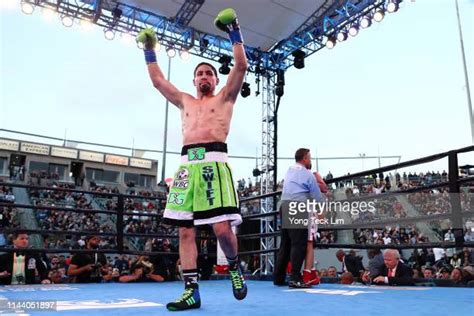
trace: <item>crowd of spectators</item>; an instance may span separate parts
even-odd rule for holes
[[[7,228],[13,229],[19,226],[18,210],[12,206],[9,205],[5,206],[0,206],[0,229]],[[9,204],[13,204],[15,201],[15,197],[11,188],[4,186],[0,186],[0,201]],[[6,245],[6,238],[4,233],[0,232],[0,246]]]
[[[33,206],[44,207],[57,207],[69,209],[76,208],[83,210],[82,212],[76,212],[63,210],[43,209],[37,209],[35,213],[38,224],[41,230],[69,231],[78,231],[113,232],[112,228],[104,222],[100,214],[86,211],[94,208],[91,202],[84,193],[80,193],[58,190],[46,190],[30,189],[29,194],[30,200]],[[75,248],[80,247],[81,241],[77,235],[65,235],[52,236],[46,239],[45,244],[48,248]],[[115,247],[115,241],[113,237],[102,239],[101,247],[111,249]],[[47,187],[69,189],[72,188],[67,184],[53,182]]]
[[[368,244],[391,245],[415,244],[420,243],[429,242],[428,238],[418,231],[414,225],[407,225],[404,227],[398,227],[400,226],[375,229],[377,228],[361,229],[356,229],[353,231],[354,239],[357,244]]]
[[[396,281],[403,280],[397,277],[393,283],[389,281],[388,285],[404,285],[429,284],[437,281],[441,284],[452,286],[474,286],[474,248],[469,248],[457,249],[451,253],[441,248],[436,248],[432,249],[414,249],[405,259],[402,254],[398,263],[408,268],[408,274],[403,278],[404,284],[397,284]],[[347,263],[346,268],[339,269],[335,266],[321,267],[317,270],[319,277],[334,278],[338,278],[339,283],[346,284],[367,284],[368,279],[363,277],[372,275],[372,283],[375,275],[380,275],[382,267],[387,264],[381,251],[372,249],[367,251],[369,260],[366,268],[362,264],[363,256],[361,252],[357,254],[353,249],[345,255],[353,260],[343,260]],[[359,262],[360,271],[351,269],[347,270],[350,262]]]

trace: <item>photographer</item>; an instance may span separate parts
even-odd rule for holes
[[[165,280],[164,276],[158,274],[158,273],[155,269],[154,265],[149,260],[147,256],[141,256],[136,262],[132,263],[131,268],[131,274],[122,276],[119,278],[119,282],[127,283],[130,282],[145,282],[149,281],[162,282]]]
[[[78,253],[73,256],[67,273],[71,278],[72,276],[75,283],[99,283],[103,281],[109,281],[112,277],[108,270],[106,258],[104,254],[95,252],[96,253]],[[86,249],[92,250],[97,249],[100,242],[100,237],[91,235],[86,239]]]

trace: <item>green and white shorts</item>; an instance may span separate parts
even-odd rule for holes
[[[234,185],[231,168],[228,164],[227,144],[218,142],[188,145],[184,146],[181,153],[182,162],[174,178],[169,194],[164,214],[163,223],[183,227],[191,227],[199,225],[212,224],[230,220],[233,227],[241,224],[242,220],[240,213],[238,197]]]

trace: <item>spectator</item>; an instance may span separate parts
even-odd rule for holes
[[[327,270],[327,276],[329,277],[336,278],[337,276],[337,271],[335,267],[334,266],[330,266]]]
[[[29,236],[24,233],[14,233],[12,239],[14,252],[7,253],[0,256],[0,284],[7,285],[35,284],[38,280],[41,284],[49,284],[51,283],[48,277],[48,272],[46,266],[38,254],[29,252],[27,253],[22,250],[29,248]],[[37,281],[37,275],[40,277]]]
[[[459,258],[457,254],[454,254],[451,260],[450,261],[450,265],[454,267],[455,268],[460,268],[462,265],[462,261],[460,257]]]
[[[389,249],[384,252],[384,265],[380,274],[376,276],[371,281],[376,284],[401,285],[411,285],[414,283],[412,278],[413,272],[411,268],[400,261],[400,255],[398,251],[393,249]],[[369,281],[366,275],[364,275],[364,283]]]
[[[451,273],[450,275],[450,279],[457,285],[465,285],[464,281],[463,280],[463,271],[459,268],[454,268]]]
[[[352,274],[353,273],[348,272],[344,272],[341,276],[340,284],[350,285],[354,283],[354,278]]]
[[[352,274],[355,278],[359,278],[364,271],[364,268],[362,262],[362,258],[358,256],[350,255],[346,255],[344,251],[341,249],[336,252],[336,256],[338,260],[342,263],[342,272],[351,272]]]
[[[367,249],[369,261],[368,270],[368,271],[371,276],[380,275],[381,273],[382,268],[384,265],[384,260],[383,255],[380,249],[369,249],[368,251]]]
[[[127,283],[132,282],[142,282],[149,281],[162,282],[166,279],[155,270],[154,264],[150,262],[148,257],[142,255],[138,260],[131,265],[130,275],[124,275],[119,277],[119,282]]]
[[[106,258],[104,254],[95,252],[96,253],[78,253],[73,256],[67,273],[71,278],[72,276],[75,283],[98,283],[104,280],[107,281],[111,279],[109,275]],[[86,249],[91,250],[97,249],[101,238],[98,236],[90,235],[87,240]]]
[[[430,267],[426,267],[423,272],[423,277],[426,279],[433,279],[435,277],[434,270],[434,269]]]

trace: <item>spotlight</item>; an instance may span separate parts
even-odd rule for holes
[[[220,68],[219,69],[219,73],[224,75],[228,75],[230,73],[230,69],[229,65],[231,61],[231,59],[229,56],[225,55],[224,55],[219,58],[218,62],[222,64]]]
[[[294,58],[294,64],[295,68],[300,69],[304,68],[305,66],[304,60],[306,55],[306,53],[300,50],[297,50],[293,52],[292,55]]]
[[[327,38],[326,44],[325,44],[328,49],[333,49],[336,44],[336,38],[335,40],[334,36],[331,36]]]
[[[21,5],[21,9],[24,14],[31,15],[34,11],[34,6],[30,3],[26,2],[22,2]]]
[[[387,10],[390,14],[391,13],[398,11],[399,7],[399,0],[390,0],[390,1],[387,5]]]
[[[244,82],[242,86],[241,91],[240,93],[243,98],[244,98],[248,97],[251,93],[250,86],[250,84],[246,82]]]
[[[379,9],[374,13],[373,19],[377,22],[381,22],[384,18],[384,11],[380,9]]]
[[[73,19],[70,17],[66,15],[64,15],[61,20],[63,25],[66,27],[71,27],[73,24]]]
[[[107,40],[113,40],[115,36],[115,32],[111,29],[105,29],[104,31],[104,35]]]
[[[117,20],[121,18],[122,14],[122,10],[120,8],[116,7],[116,8],[112,10],[112,14],[113,18]]]
[[[200,41],[200,46],[199,48],[201,53],[203,53],[207,48],[209,44],[209,42],[206,38],[202,38]]]
[[[340,43],[341,42],[345,41],[348,37],[348,35],[346,31],[340,31],[337,35],[337,39]]]
[[[186,50],[184,50],[180,52],[180,57],[183,61],[187,61],[189,60],[191,56],[189,52]]]
[[[176,53],[176,51],[173,47],[169,47],[166,51],[169,58],[171,58],[175,57]]]
[[[348,34],[349,33],[350,36],[354,37],[358,34],[359,30],[359,29],[358,25],[354,24],[349,28]]]
[[[372,23],[370,18],[366,16],[365,16],[361,19],[360,24],[360,26],[365,29],[366,28],[370,27]]]

